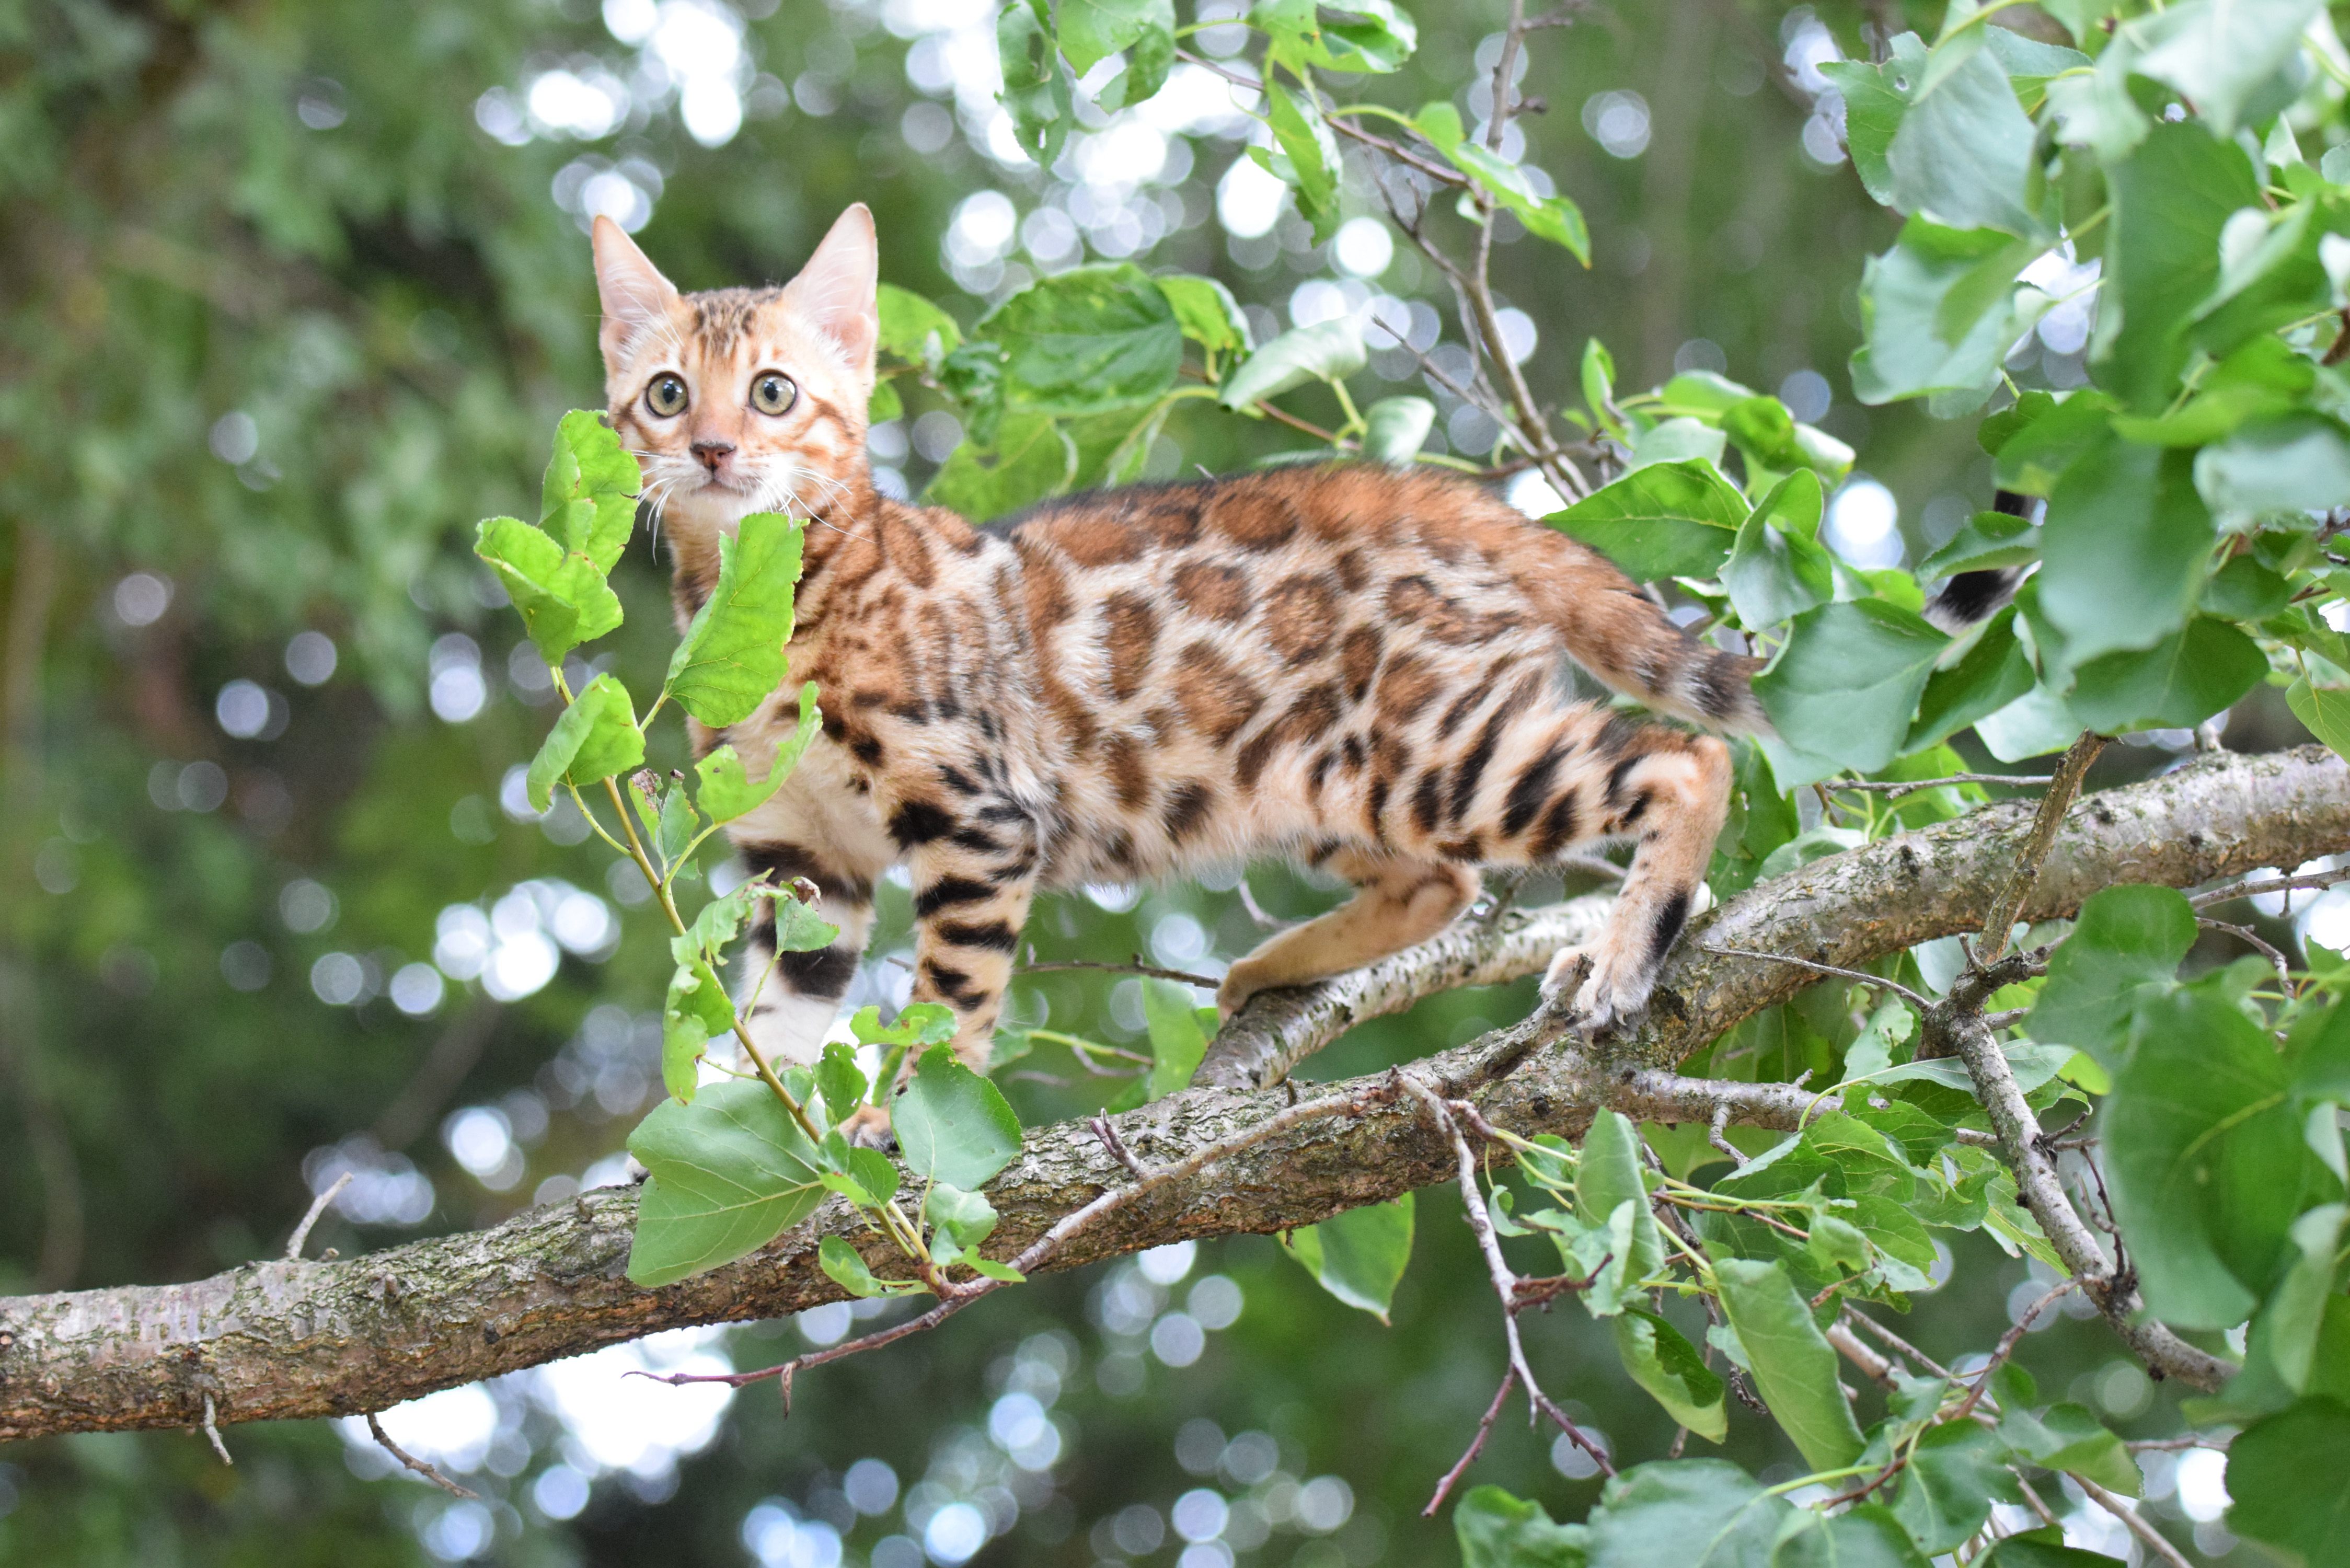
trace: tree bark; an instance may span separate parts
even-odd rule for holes
[[[822,1236],[841,1233],[886,1272],[897,1260],[836,1200],[755,1255],[657,1292],[636,1288],[623,1275],[637,1199],[624,1189],[597,1190],[475,1233],[430,1240],[339,1262],[259,1262],[198,1282],[0,1300],[0,1439],[68,1431],[196,1425],[210,1395],[223,1422],[352,1414],[675,1326],[770,1317],[843,1297],[815,1262]],[[1579,1134],[1602,1106],[1647,1120],[1709,1122],[1719,1105],[1746,1125],[1793,1127],[1814,1094],[1790,1086],[1683,1078],[1669,1070],[1680,1058],[1817,978],[1793,966],[1708,952],[1718,944],[1853,967],[1933,938],[1977,928],[2007,877],[2033,808],[2018,802],[1822,860],[1743,894],[1695,926],[1669,968],[1648,1021],[1624,1040],[1585,1047],[1548,1013],[1428,1060],[1417,1069],[1432,1080],[1466,1079],[1491,1051],[1533,1045],[1522,1067],[1474,1096],[1491,1123],[1519,1133]],[[2083,798],[2067,815],[2022,918],[2069,915],[2095,890],[2129,880],[2182,886],[2350,850],[2350,767],[2312,746],[2262,757],[2212,756],[2156,780]],[[1065,1269],[1187,1238],[1285,1230],[1449,1178],[1451,1152],[1409,1098],[1368,1096],[1361,1114],[1303,1122],[1153,1193],[1073,1239],[1046,1266]],[[1488,982],[1541,968],[1559,933],[1585,929],[1594,909],[1581,901],[1448,934],[1366,971],[1252,1007],[1218,1044],[1219,1061],[1287,1065],[1352,1023],[1469,979]],[[990,1252],[1010,1257],[1073,1210],[1131,1178],[1079,1121],[1031,1129],[1022,1157],[986,1189],[1003,1219]],[[1290,1103],[1285,1091],[1189,1088],[1116,1119],[1123,1141],[1147,1165],[1167,1164],[1237,1135]],[[1300,1091],[1355,1095],[1376,1078]]]

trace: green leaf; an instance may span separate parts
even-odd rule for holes
[[[2101,889],[2085,903],[2070,934],[2051,952],[2047,977],[2022,1027],[2033,1040],[2071,1045],[2087,1052],[2109,1068],[2119,1064],[2137,1007],[2171,991],[2177,968],[2198,936],[2197,915],[2183,895],[2168,888],[2129,885]]]
[[[2293,584],[2250,556],[2239,556],[2229,560],[2206,583],[2198,601],[2204,611],[2231,621],[2260,622],[2286,609],[2295,591]]]
[[[2077,665],[2074,687],[2064,700],[2084,726],[2108,734],[2166,727],[2190,728],[2233,704],[2264,679],[2269,670],[2268,659],[2251,639],[2226,621],[2199,615],[2181,631],[2146,651],[2114,653]]]
[[[735,1023],[732,1002],[713,968],[688,939],[680,939],[687,952],[674,971],[666,996],[663,1013],[663,1075],[665,1086],[679,1102],[690,1102],[695,1097],[697,1079],[696,1067],[710,1040],[731,1033]]]
[[[1629,1207],[1625,1246],[1613,1249],[1613,1256],[1591,1288],[1582,1293],[1583,1303],[1595,1316],[1613,1315],[1664,1262],[1664,1244],[1642,1177],[1641,1145],[1637,1127],[1620,1113],[1603,1109],[1596,1114],[1582,1147],[1575,1184],[1575,1213],[1587,1227],[1610,1227],[1619,1209]]]
[[[2058,1544],[2054,1530],[2043,1530],[2004,1538],[1980,1560],[1984,1568],[2109,1568],[2117,1560],[2102,1554]]]
[[[2298,1553],[2311,1566],[2350,1561],[2350,1407],[2332,1397],[2306,1397],[2283,1411],[2251,1424],[2229,1447],[2225,1485],[2232,1502],[2225,1523],[2235,1533]]]
[[[1647,1463],[1624,1471],[1607,1481],[1589,1521],[1593,1568],[1770,1568],[1772,1551],[1783,1528],[1794,1522],[1795,1510],[1726,1459],[1695,1459]]]
[[[920,1057],[911,1082],[892,1102],[892,1123],[907,1167],[917,1176],[975,1192],[1020,1153],[1022,1138],[1017,1116],[993,1084],[959,1063],[945,1045],[934,1046]]]
[[[935,1230],[931,1243],[933,1257],[941,1268],[951,1267],[958,1261],[972,1262],[967,1256],[996,1228],[999,1216],[985,1198],[943,1182],[932,1183],[924,1199],[921,1214]]]
[[[570,555],[585,556],[602,574],[608,575],[625,549],[632,531],[641,476],[638,462],[597,410],[575,410],[564,415],[543,483],[541,528]]]
[[[1914,35],[1903,34],[1893,40],[1893,58],[1883,67],[1864,62],[1839,60],[1821,63],[1819,68],[1842,94],[1845,104],[1846,149],[1869,196],[1881,205],[1893,206],[1896,194],[1887,153],[1907,110],[1907,99],[1885,79],[1886,71],[1905,61],[1905,44],[1910,54],[1922,55],[1923,44]]]
[[[824,1100],[827,1118],[836,1127],[861,1107],[869,1085],[857,1063],[854,1050],[845,1043],[835,1041],[825,1044],[816,1071],[816,1086]]]
[[[1979,512],[1953,536],[1918,566],[1916,576],[1927,581],[1964,572],[2024,565],[2038,559],[2040,531],[2026,518],[1997,511]]]
[[[743,761],[731,743],[721,745],[697,763],[696,803],[712,822],[723,823],[743,816],[765,803],[788,777],[820,728],[821,714],[816,701],[816,683],[805,682],[801,689],[799,719],[794,732],[779,736],[764,781],[751,783]]]
[[[1130,47],[1148,34],[1167,35],[1170,47],[1176,21],[1172,0],[1058,0],[1057,14],[1059,46],[1076,73],[1082,77],[1103,58]],[[1149,94],[1129,95],[1128,102],[1138,102]]]
[[[1636,472],[1649,465],[1699,460],[1718,465],[1727,446],[1725,432],[1714,425],[1691,416],[1666,419],[1636,437],[1627,472]]]
[[[2004,1465],[2002,1448],[1992,1433],[1969,1422],[1958,1422],[1928,1428],[1919,1438],[1909,1464],[1898,1479],[1891,1501],[1892,1511],[1922,1552],[1936,1555],[1954,1550],[1981,1529],[1993,1501],[2022,1501]]]
[[[614,676],[599,675],[582,690],[559,717],[530,764],[526,776],[526,794],[533,807],[543,812],[550,807],[555,784],[565,779],[576,787],[588,785],[640,765],[644,760],[644,737],[634,715],[628,693]]]
[[[1655,464],[1632,472],[1543,521],[1601,552],[1635,581],[1653,581],[1673,576],[1712,577],[1721,571],[1751,511],[1743,497],[1711,462],[1694,461]]]
[[[1393,72],[1408,58],[1417,46],[1417,28],[1410,17],[1387,0],[1355,0],[1318,6],[1311,0],[1260,0],[1250,15],[1250,25],[1269,35],[1271,56],[1292,67],[1317,67],[1346,72]]]
[[[2046,497],[2076,456],[2107,437],[2114,401],[2109,396],[2085,387],[2056,401],[2044,393],[2027,392],[2013,409],[1983,421],[1981,442],[1997,459],[1994,480],[2000,488]]]
[[[1409,395],[1378,400],[1364,411],[1366,428],[1360,442],[1365,459],[1395,465],[1410,465],[1433,426],[1437,410],[1430,400]]]
[[[2000,375],[2000,360],[2021,334],[2035,323],[2050,302],[2039,290],[2015,284],[2016,275],[2041,247],[1994,229],[1957,230],[1916,216],[1905,225],[1894,247],[1866,264],[1861,291],[1865,341],[1850,360],[1855,395],[1864,403],[1877,404],[1931,393],[1986,393]]]
[[[1453,1525],[1464,1568],[1587,1568],[1590,1532],[1583,1524],[1555,1524],[1537,1501],[1520,1501],[1498,1486],[1483,1485],[1471,1490],[1453,1509]]]
[[[1039,281],[1003,300],[979,326],[1005,346],[1003,389],[1007,409],[1055,415],[1080,415],[1128,408],[1153,401],[1173,386],[1181,364],[1183,334],[1174,307],[1158,284],[1130,262],[1074,268]]]
[[[1394,1200],[1348,1210],[1317,1224],[1290,1232],[1283,1241],[1284,1247],[1331,1295],[1387,1323],[1393,1295],[1409,1262],[1414,1231],[1414,1198],[1409,1191]]]
[[[997,19],[998,53],[1003,86],[999,99],[1013,118],[1015,138],[1024,151],[1043,169],[1049,170],[1059,157],[1075,118],[1073,74],[1060,54],[1045,0],[1011,0]]]
[[[843,1289],[860,1299],[912,1293],[921,1288],[916,1282],[882,1279],[873,1274],[859,1253],[842,1237],[828,1234],[819,1243],[818,1262],[824,1272]]]
[[[1800,470],[1777,483],[1741,526],[1733,547],[1721,570],[1721,580],[1742,623],[1750,628],[1765,628],[1834,597],[1833,563],[1814,539],[1824,504],[1820,480],[1808,470]]]
[[[2282,513],[2289,522],[2307,524],[2299,514],[2336,505],[2350,493],[2350,436],[2333,420],[2304,414],[2251,424],[2196,454],[2192,473],[2198,492],[2214,511],[2237,521]]]
[[[698,1092],[700,1062],[706,1053],[710,1035],[706,1023],[693,1015],[664,1012],[661,1065],[664,1089],[680,1104],[691,1104]]]
[[[1262,83],[1268,123],[1278,151],[1254,146],[1247,151],[1251,158],[1291,187],[1300,213],[1311,223],[1316,243],[1326,242],[1342,215],[1338,201],[1339,156],[1334,137],[1310,94],[1301,98],[1268,74]]]
[[[1626,432],[1617,415],[1613,410],[1613,382],[1616,373],[1612,356],[1597,337],[1587,338],[1579,370],[1581,389],[1595,421],[1612,435],[1623,440]]]
[[[2121,1440],[2084,1406],[2060,1403],[2033,1420],[2017,1420],[2020,1412],[2011,1409],[2000,1430],[2018,1449],[2043,1467],[2081,1476],[2122,1495],[2136,1498],[2142,1492],[2143,1477]]]
[[[1249,323],[1227,287],[1215,278],[1181,274],[1163,275],[1155,280],[1172,308],[1182,336],[1196,342],[1211,353],[1245,353],[1253,347]]]
[[[2000,610],[1957,661],[1933,671],[1918,701],[1917,716],[1900,747],[1905,756],[1938,745],[1949,737],[1999,711],[2033,690],[2036,678],[2029,657],[2013,629],[2017,613],[2012,605]]]
[[[723,1265],[758,1249],[810,1212],[824,1195],[816,1152],[764,1083],[729,1082],[709,1085],[688,1106],[666,1099],[646,1116],[629,1139],[629,1149],[651,1173],[641,1188],[636,1232],[627,1269],[630,1282],[653,1289]]]
[[[525,623],[527,634],[550,668],[560,669],[564,654],[580,644],[598,639],[619,627],[623,619],[621,605],[600,570],[588,556],[566,553],[563,545],[542,531],[513,517],[495,517],[479,524],[475,553],[494,570]]]
[[[2221,137],[2234,132],[2248,103],[2294,55],[2303,29],[2321,10],[2320,0],[2206,0],[2201,4],[2181,5],[2138,25],[2141,51],[2132,66],[2138,74],[2172,86],[2193,105],[2197,115]]]
[[[1893,1513],[1880,1503],[1865,1503],[1834,1518],[1813,1515],[1814,1522],[1787,1538],[1776,1550],[1772,1559],[1773,1568],[1929,1568],[1928,1563]]]
[[[1217,399],[1226,409],[1240,410],[1314,380],[1343,380],[1361,370],[1368,360],[1360,327],[1350,315],[1284,333],[1250,355],[1225,378]]]
[[[2182,629],[2193,610],[2215,536],[2212,521],[2192,483],[2190,454],[2108,438],[2085,450],[2060,477],[2045,508],[2042,571],[2036,576],[2038,604],[2051,624],[2064,634],[2065,660],[2073,666],[2114,650],[2147,649]],[[2051,650],[2042,648],[2043,670]]]
[[[2247,1319],[2288,1262],[2290,1227],[2300,1212],[2315,1162],[2304,1145],[2286,1067],[2264,1033],[2231,1003],[2199,985],[2142,1004],[2135,1052],[2117,1072],[2103,1116],[2108,1179],[2116,1215],[2137,1262],[2148,1311],[2180,1328],[2225,1329]]]
[[[2296,1218],[2290,1233],[2297,1253],[2262,1310],[2269,1359],[2284,1384],[2295,1393],[2308,1392],[2328,1299],[2332,1294],[2343,1228],[2350,1210],[2338,1202],[2317,1207]]]
[[[779,686],[788,665],[783,649],[792,632],[794,589],[801,572],[802,524],[777,514],[754,514],[742,518],[735,537],[720,535],[721,567],[716,590],[694,616],[671,661],[664,690],[697,720],[715,729],[733,725],[750,716]]]
[[[1783,741],[1797,751],[1865,774],[1885,767],[1900,751],[1926,686],[1949,639],[1915,615],[1876,598],[1823,604],[1794,617],[1781,651],[1753,682],[1756,695]],[[1783,775],[1783,785],[1810,781]]]
[[[2316,738],[2338,754],[2350,759],[2350,691],[2334,688],[2314,688],[2305,676],[2295,680],[2285,693],[2290,709]]]
[[[1187,1085],[1204,1057],[1210,1029],[1204,1028],[1187,985],[1148,977],[1142,981],[1144,1008],[1154,1063],[1148,1079],[1147,1099],[1157,1100]]]
[[[1825,1470],[1852,1464],[1862,1452],[1864,1441],[1837,1383],[1837,1359],[1813,1320],[1811,1311],[1780,1263],[1728,1258],[1714,1264],[1724,1310],[1751,1359],[1758,1391],[1812,1469]]]
[[[927,364],[961,345],[961,332],[954,319],[930,299],[883,282],[878,286],[879,350],[912,363]]]
[[[1662,1318],[1636,1309],[1627,1309],[1615,1319],[1614,1331],[1617,1351],[1627,1372],[1681,1425],[1711,1441],[1721,1442],[1726,1434],[1726,1386],[1720,1376],[1706,1366],[1700,1355],[1678,1329]]]
[[[968,441],[955,449],[927,487],[924,501],[951,509],[978,524],[1014,512],[1063,491],[1074,478],[1077,462],[1076,447],[1061,427],[1048,415],[1029,413],[1006,416],[994,433],[993,444],[983,447]]]
[[[886,1203],[894,1197],[900,1185],[899,1174],[888,1157],[877,1149],[860,1146],[847,1148],[845,1161],[848,1173],[877,1203]]]
[[[1565,248],[1587,268],[1591,263],[1591,243],[1587,223],[1577,204],[1564,195],[1543,196],[1531,182],[1524,169],[1471,140],[1463,139],[1444,149],[1450,161],[1503,208],[1515,215],[1531,234]]]
[[[2215,240],[2230,214],[2261,200],[2248,157],[2231,143],[2217,140],[2202,125],[2188,122],[2155,125],[2130,157],[2106,164],[2105,174],[2112,202],[2103,282],[2103,317],[2091,352],[2100,365],[2098,380],[2137,412],[2156,413],[2170,401],[2189,353],[2187,336],[2195,311],[2219,281],[2219,253]]]

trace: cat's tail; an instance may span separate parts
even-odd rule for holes
[[[2022,566],[1960,572],[1950,576],[1923,609],[1923,618],[1939,629],[1954,635],[1991,616],[2011,600],[2027,571]],[[2034,505],[2031,498],[2011,492],[1996,492],[1993,505],[1996,512],[2017,517],[2031,518]]]

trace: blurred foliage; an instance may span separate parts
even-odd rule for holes
[[[660,1094],[660,931],[644,894],[567,815],[532,813],[520,773],[553,715],[549,680],[469,548],[473,518],[527,510],[555,416],[599,391],[584,213],[611,211],[685,288],[783,278],[849,200],[875,207],[888,281],[941,304],[965,333],[1026,281],[1084,256],[1216,279],[1262,342],[1328,306],[1390,296],[1440,364],[1461,338],[1450,291],[1406,249],[1350,279],[1344,220],[1373,210],[1355,179],[1247,234],[1243,119],[1209,117],[1120,143],[1068,93],[1061,178],[1024,163],[994,99],[993,7],[933,1],[249,5],[0,3],[0,559],[7,597],[0,850],[16,896],[0,914],[1,1291],[187,1279],[277,1252],[313,1189],[344,1168],[359,1176],[312,1240],[348,1254],[428,1230],[472,1227],[609,1176],[629,1125]],[[1174,1561],[1179,1497],[1205,1487],[1232,1500],[1244,1558],[1325,1568],[1455,1560],[1451,1522],[1418,1512],[1502,1374],[1490,1292],[1450,1189],[1420,1196],[1415,1251],[1381,1328],[1255,1237],[1035,1282],[924,1338],[804,1379],[791,1419],[760,1396],[666,1449],[650,1417],[634,1471],[582,1446],[588,1423],[536,1373],[442,1422],[476,1436],[471,1513],[328,1427],[228,1428],[234,1470],[183,1434],[49,1439],[0,1457],[0,1561],[32,1563],[806,1563],[823,1568],[831,1539],[878,1568],[912,1568],[908,1537],[951,1504],[1001,1514],[984,1562]],[[1940,5],[1719,4],[1596,8],[1526,52],[1521,149],[1587,221],[1592,265],[1500,218],[1492,275],[1534,338],[1523,373],[1544,406],[1582,402],[1587,337],[1610,345],[1620,388],[1724,372],[1848,447],[1894,498],[1912,565],[1976,524],[1994,475],[1970,422],[1851,395],[1864,267],[1903,231],[1842,156],[1825,64],[1943,24]],[[999,1076],[1028,1123],[1090,1110],[1124,1092],[1129,1062],[1051,1035],[1149,1054],[1140,984],[1061,972],[1024,982],[1012,1011],[1031,1048]],[[1039,955],[1213,966],[1258,937],[1230,888],[1055,897],[1030,924]],[[1625,1456],[1661,1453],[1672,1418],[1617,1366],[1617,1333],[1573,1308],[1527,1323],[1537,1368]],[[1490,111],[1500,5],[1420,8],[1417,50],[1389,77],[1319,79],[1399,109],[1446,99],[1472,128]],[[2101,1325],[2060,1318],[2022,1353],[2048,1396],[2096,1407],[2129,1437],[2178,1430],[2175,1397],[2147,1385]],[[1745,1025],[1712,1049],[1712,1071],[1774,1079],[1847,1064],[1870,1018],[1839,982]],[[1929,1349],[1987,1345],[2043,1286],[1979,1235],[1953,1235],[1950,1287],[1918,1293],[1904,1334]],[[1324,1077],[1403,1060],[1524,1012],[1528,986],[1446,996],[1359,1031],[1311,1064]],[[910,491],[948,483],[972,405],[943,365],[876,434],[875,456]],[[1148,474],[1233,468],[1297,444],[1294,432],[1190,400],[1133,453]],[[669,659],[662,562],[643,532],[613,576],[629,620],[571,680],[610,669],[650,691]],[[1471,1475],[1579,1519],[1598,1495],[1592,1471],[1507,1419]],[[1374,335],[1357,392],[1388,382],[1439,405],[1431,447],[1482,455],[1493,431]],[[1781,870],[1812,848],[1753,761],[1727,856]],[[1807,1468],[1776,1427],[1731,1401],[1722,1454],[1770,1485]],[[892,886],[851,1004],[901,1002],[908,900]],[[845,1307],[696,1342],[744,1363],[847,1330]],[[2043,332],[2012,376],[2026,389],[2080,385],[2087,332]],[[2265,687],[2238,711],[2230,742],[2247,749],[2302,735]],[[1261,867],[1252,886],[1276,915],[1326,907],[1332,888]],[[861,1517],[856,1474],[868,1457],[892,1466],[899,1497]],[[1685,1130],[1659,1142],[1677,1177],[1725,1163]],[[1070,430],[1072,464],[1105,462],[1129,426]],[[2098,784],[2169,765],[2147,746],[2115,750]],[[2265,126],[2282,107],[2222,79],[2218,102]],[[1287,403],[1335,429],[1348,410],[1310,383]],[[1731,516],[1751,560],[1790,531]],[[2303,129],[2311,161],[2341,132],[2337,108]],[[1940,790],[1902,802],[1906,823],[1960,808]],[[1784,597],[1804,572],[1724,574]],[[2253,582],[2218,614],[2272,616]],[[1187,36],[1218,60],[1240,43],[1215,28]],[[1023,122],[1055,105],[1049,58]],[[668,730],[650,737],[656,766],[682,760]],[[1509,1243],[1532,1272],[1548,1242]]]

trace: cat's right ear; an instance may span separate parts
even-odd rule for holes
[[[608,216],[597,216],[591,233],[596,274],[603,316],[598,341],[609,373],[621,369],[620,359],[630,341],[648,325],[665,319],[680,295],[620,227]]]

